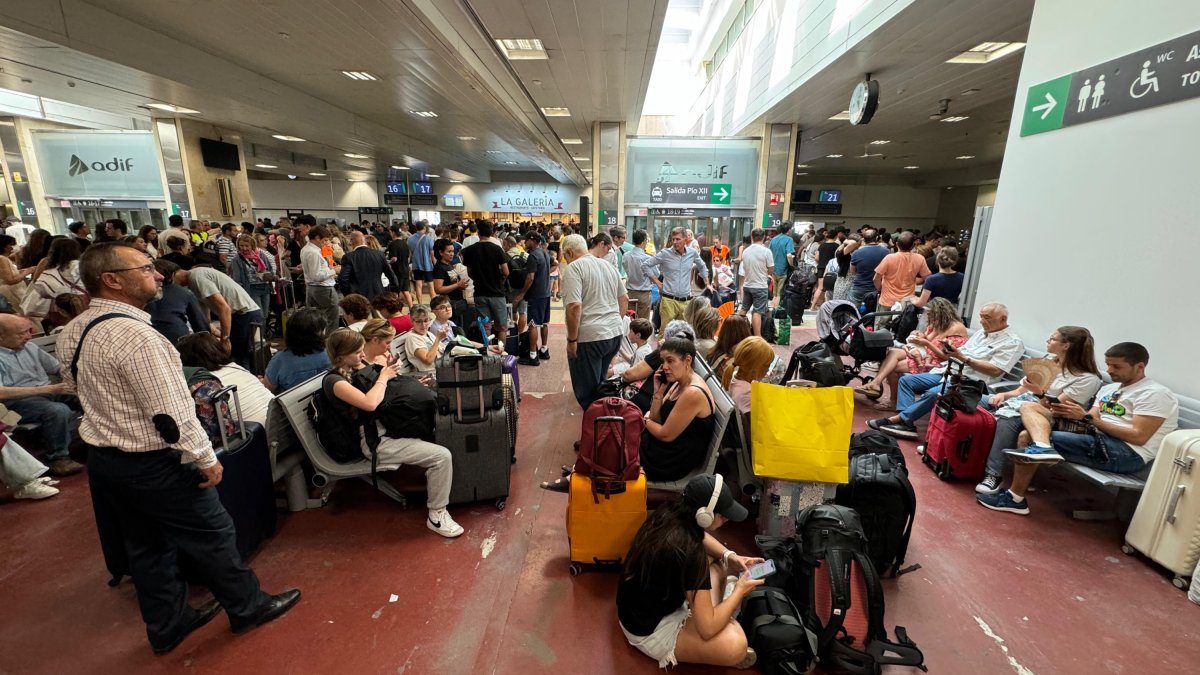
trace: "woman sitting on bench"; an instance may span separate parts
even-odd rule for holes
[[[641,450],[641,459],[648,481],[670,481],[682,479],[703,462],[713,436],[714,416],[714,404],[706,383],[693,369],[696,352],[695,343],[683,338],[672,338],[665,341],[660,348],[662,364],[654,375],[654,387],[650,410],[646,413]]]
[[[958,316],[955,305],[943,298],[936,298],[930,302],[926,311],[927,327],[923,334],[914,333],[910,335],[904,347],[893,347],[889,349],[876,375],[867,383],[855,389],[873,401],[881,399],[884,393],[884,381],[888,382],[894,393],[900,376],[909,373],[925,373],[941,365],[943,361],[938,356],[943,342],[947,342],[956,348],[962,347],[968,340],[967,328]],[[930,349],[932,344],[938,349]]]

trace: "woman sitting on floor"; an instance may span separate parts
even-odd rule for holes
[[[878,373],[867,383],[855,389],[870,399],[879,400],[884,395],[883,382],[888,382],[894,393],[900,376],[907,373],[926,373],[941,365],[942,361],[936,356],[943,351],[943,343],[948,342],[956,348],[962,347],[968,340],[967,329],[959,317],[955,306],[944,298],[934,298],[926,308],[927,328],[923,334],[914,333],[910,335],[905,346],[890,348],[881,364]]]
[[[629,643],[665,668],[683,663],[696,663],[749,669],[756,661],[755,651],[749,647],[744,631],[732,617],[748,593],[765,581],[750,579],[747,570],[762,559],[737,555],[710,534],[728,521],[741,522],[748,516],[747,510],[734,499],[732,491],[717,474],[695,476],[681,493],[654,511],[640,528],[631,545],[619,583],[616,600],[619,624]]]
[[[417,438],[393,438],[386,436],[382,425],[374,421],[375,429],[364,428],[361,413],[372,413],[383,402],[388,382],[399,375],[399,368],[394,358],[386,360],[369,389],[362,391],[351,382],[355,372],[368,366],[363,335],[348,328],[335,330],[327,339],[326,350],[332,367],[322,382],[322,393],[337,415],[347,426],[358,430],[364,456],[370,457],[370,444],[376,444],[375,450],[379,466],[413,465],[425,468],[428,486],[426,527],[439,535],[450,538],[460,536],[464,530],[450,516],[446,509],[452,483],[452,458],[448,448]]]

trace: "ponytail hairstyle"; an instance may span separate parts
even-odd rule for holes
[[[326,341],[326,351],[335,372],[348,379],[353,369],[344,367],[340,362],[344,358],[361,350],[366,343],[361,333],[348,328],[339,328],[331,333]]]
[[[1069,345],[1062,361],[1062,367],[1064,371],[1076,375],[1086,373],[1100,375],[1095,359],[1095,349],[1093,337],[1086,328],[1068,325],[1059,327],[1057,331],[1062,339]]]

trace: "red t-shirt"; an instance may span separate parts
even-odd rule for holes
[[[393,327],[397,334],[405,333],[411,330],[413,326],[413,321],[409,315],[400,315],[389,318],[389,322]]]

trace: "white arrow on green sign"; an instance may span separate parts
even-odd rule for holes
[[[1066,102],[1070,87],[1072,75],[1067,75],[1031,87],[1027,96],[1020,134],[1026,136],[1062,128]]]
[[[732,195],[732,184],[712,184],[709,194],[711,203],[716,204],[722,204],[726,205],[730,204]]]

